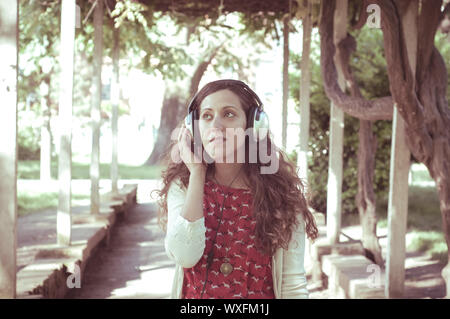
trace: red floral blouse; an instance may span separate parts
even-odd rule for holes
[[[208,275],[205,290],[202,298],[207,299],[212,298],[229,299],[242,298],[255,299],[275,298],[273,288],[271,260],[271,256],[260,253],[255,246],[255,221],[252,215],[252,196],[249,190],[227,187],[206,179],[204,189],[204,200],[203,205],[206,230],[206,247],[203,255],[197,264],[191,268],[184,268],[184,276],[182,292],[182,298],[189,299],[201,297],[201,293],[205,282],[207,265],[207,256],[211,250],[220,218],[222,204],[225,198],[222,221],[218,230],[214,246],[214,257]],[[233,271],[226,276],[219,270],[226,258],[233,267]]]

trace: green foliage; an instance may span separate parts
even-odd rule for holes
[[[21,110],[20,113],[21,115],[18,120],[18,127],[20,128],[18,131],[18,160],[35,160],[40,158],[40,147],[41,127],[41,122],[36,120],[40,111],[38,107],[34,109],[28,110]]]
[[[442,264],[446,264],[448,261],[448,249],[445,240],[444,234],[441,232],[437,232],[433,231],[431,232],[415,231],[411,240],[408,246],[408,250],[426,252],[430,254],[432,259],[439,260]]]
[[[34,212],[52,208],[56,208],[58,204],[58,196],[59,196],[57,192],[50,192],[37,190],[32,192],[30,191],[26,191],[18,190],[17,198],[18,212],[18,216],[23,216]],[[90,194],[72,194],[72,205],[75,205],[77,200],[81,200],[90,198]]]
[[[18,132],[18,160],[36,160],[40,158],[40,149],[39,145],[40,135],[40,131],[35,128],[31,126],[27,126],[23,128]]]
[[[162,166],[132,166],[119,164],[119,179],[156,179],[160,178]],[[39,179],[40,175],[40,162],[36,160],[24,160],[18,162],[18,179]],[[72,162],[72,179],[90,179],[89,169],[90,165],[86,163],[80,163]],[[110,165],[102,163],[100,165],[100,179],[110,179]],[[51,177],[57,180],[58,166],[57,160],[51,162]]]

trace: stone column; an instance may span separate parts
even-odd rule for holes
[[[394,105],[390,170],[390,183],[388,207],[388,242],[387,247],[385,296],[388,298],[399,298],[403,297],[404,291],[405,269],[405,257],[406,253],[405,240],[407,225],[408,199],[408,177],[410,166],[410,152],[405,141],[405,124],[395,104]],[[417,51],[417,28],[418,2],[412,0],[401,18],[403,30],[408,30],[408,33],[404,33],[409,62],[414,79],[415,77]]]
[[[16,271],[17,225],[17,202],[16,198],[17,188],[17,82],[18,56],[18,1],[0,1],[0,50],[2,58],[0,62],[0,94],[2,102],[0,109],[0,134],[1,138],[0,149],[0,298],[16,298]]]
[[[299,169],[299,177],[306,182],[308,181],[308,145],[309,137],[310,115],[310,55],[311,33],[312,29],[311,20],[311,2],[307,1],[307,13],[303,20],[303,37],[301,67],[300,92],[300,116],[299,149],[297,159],[297,165]]]
[[[58,117],[60,137],[60,144],[58,170],[59,189],[59,193],[57,217],[57,240],[59,245],[65,246],[70,245],[71,239],[71,164],[71,132],[72,118],[73,84],[74,52],[75,41],[76,5],[75,0],[62,0],[61,19],[61,35],[60,58],[61,73],[59,103],[59,113]]]
[[[328,185],[327,183],[327,239],[331,244],[338,243],[341,229],[342,186],[343,168],[343,146],[344,124],[344,112],[339,108],[331,103],[330,118],[329,153]],[[347,30],[347,14],[348,0],[336,0],[336,8],[334,16],[334,40],[335,46],[346,36]],[[340,63],[335,59],[338,76],[338,83],[343,91],[345,88],[345,81]]]
[[[119,41],[120,33],[118,28],[114,28],[113,31],[113,78],[111,87],[112,97],[112,125],[111,123],[112,131],[112,151],[111,174],[111,189],[113,194],[118,194],[118,110],[120,94],[119,77],[119,70],[120,50]]]
[[[99,188],[100,174],[100,127],[101,115],[100,111],[101,103],[101,97],[102,83],[101,76],[102,70],[103,36],[103,1],[97,1],[97,2],[94,12],[94,54],[93,65],[94,69],[93,73],[92,90],[92,103],[91,110],[92,132],[92,147],[90,173],[91,183],[91,214],[99,214],[100,200]]]

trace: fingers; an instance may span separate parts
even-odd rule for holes
[[[191,136],[189,130],[187,130],[184,124],[180,127],[180,131],[178,137],[178,145],[180,153],[181,157],[190,156],[192,156],[191,145],[190,146],[191,140]],[[182,155],[181,154],[184,154],[184,156]]]
[[[184,124],[180,127],[178,136],[177,140],[180,141],[183,135],[183,132]]]
[[[191,132],[186,128],[184,124],[183,124],[181,128],[180,127],[180,132],[178,137],[178,141],[182,141],[187,143],[189,146],[189,143],[192,139]]]

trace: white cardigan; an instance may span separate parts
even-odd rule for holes
[[[205,218],[203,217],[193,222],[190,222],[180,215],[182,209],[184,205],[186,195],[186,191],[180,187],[181,181],[176,182],[172,182],[167,194],[168,216],[167,231],[165,239],[165,250],[170,259],[176,263],[175,273],[173,282],[171,298],[176,299],[181,299],[184,276],[183,268],[191,268],[196,265],[204,253],[206,235]],[[308,298],[307,282],[304,267],[305,231],[304,221],[300,213],[299,216],[299,226],[293,234],[287,250],[281,248],[277,249],[272,259],[272,272],[275,298],[279,299]]]

